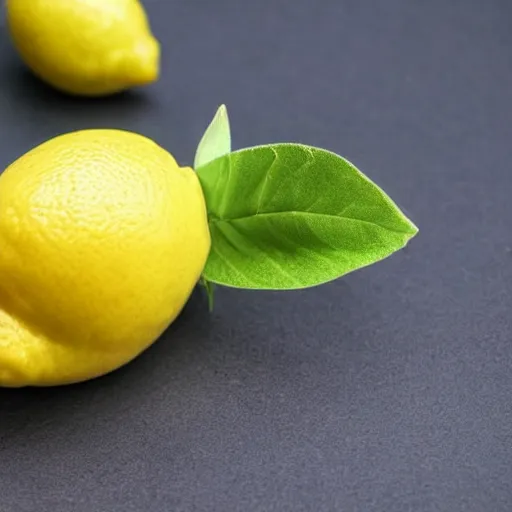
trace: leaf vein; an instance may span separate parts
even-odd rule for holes
[[[271,203],[272,201],[277,195],[283,187],[287,186],[289,180],[293,181],[295,179],[299,172],[310,166],[314,163],[314,156],[311,150],[308,150],[311,154],[311,158],[309,158],[298,167],[295,169],[293,174],[289,173],[282,179],[280,183],[278,182],[274,189],[270,198],[268,198],[268,203]],[[292,183],[291,187],[295,186]],[[276,154],[278,156],[277,151]]]
[[[242,277],[249,283],[253,286],[258,286],[258,283],[247,277],[245,273],[241,271],[224,255],[220,252],[217,246],[212,245],[212,251],[216,253],[223,263],[225,264]],[[215,279],[209,279],[210,281],[215,282]]]
[[[334,246],[329,242],[325,240],[321,240],[315,233],[314,235],[320,242],[325,244],[330,249],[334,251],[338,251],[338,248]],[[332,261],[319,252],[316,252],[315,256],[325,261],[332,267]],[[283,237],[288,239],[293,243],[297,243],[288,233],[284,232],[282,235]],[[296,232],[300,237],[300,229],[297,222],[295,222],[294,225]],[[297,247],[299,251],[303,249],[303,247]]]
[[[376,227],[400,234],[409,234],[410,232],[406,230],[401,230],[382,225],[378,223],[356,218],[335,215],[335,214],[311,212],[306,212],[300,211],[291,210],[285,211],[270,212],[248,215],[232,218],[211,219],[211,223],[216,224],[223,222],[237,222],[239,221],[253,219],[257,217],[269,217],[287,215],[298,215],[317,216],[335,219],[338,221],[343,220],[351,222],[356,222]]]
[[[224,182],[224,190],[221,196],[221,202],[218,209],[219,218],[223,219],[226,210],[230,204],[229,198],[230,190],[230,186],[233,172],[232,171],[232,158],[228,157],[227,162],[227,176]]]
[[[267,260],[277,269],[284,275],[286,275],[296,286],[301,284],[299,280],[283,267],[283,266],[270,256],[269,256],[267,252],[258,245],[258,239],[251,239],[250,242],[263,254],[267,254]],[[236,232],[237,230],[242,238],[247,238],[244,234],[239,232],[239,227],[234,224],[229,224]],[[228,236],[222,228],[219,228],[222,233],[227,240],[231,243]]]
[[[264,179],[259,196],[256,211],[257,215],[260,211],[264,195],[266,191],[271,174],[274,170],[275,166],[279,159],[278,153],[272,148],[270,148],[273,154],[273,160],[266,173],[265,174]]]

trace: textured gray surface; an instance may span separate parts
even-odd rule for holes
[[[155,0],[146,3],[155,31],[163,43],[163,76],[157,86],[98,103],[70,100],[47,90],[23,72],[2,31],[0,46],[0,164],[2,168],[37,143],[64,131],[88,127],[115,127],[136,130],[155,138],[185,163],[191,163],[195,145],[219,102],[226,102],[230,110],[236,148],[271,141],[293,140],[325,147],[345,155],[387,190],[420,226],[421,234],[407,249],[384,262],[317,289],[286,294],[221,291],[215,313],[209,317],[203,295],[196,293],[181,317],[157,344],[128,367],[100,380],[62,389],[0,391],[0,511],[5,512],[128,512],[133,511],[264,512],[509,512],[512,508],[512,207],[511,194],[512,58],[511,3],[507,0],[430,1],[280,0],[199,2]]]

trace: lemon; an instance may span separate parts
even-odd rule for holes
[[[158,78],[160,53],[159,44],[151,32],[146,14],[138,0],[6,0],[6,7],[8,26],[14,44],[22,58],[35,75],[61,91],[76,95],[95,96],[110,94],[135,86],[139,86],[153,82]]]
[[[82,381],[105,374],[129,362],[154,342],[180,312],[200,277],[210,249],[210,241],[204,197],[197,175],[191,168],[179,166],[171,154],[145,136],[119,130],[84,130],[58,136],[34,148],[10,165],[0,176],[0,385],[8,387],[57,385]]]

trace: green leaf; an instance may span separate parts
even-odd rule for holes
[[[196,169],[210,162],[231,152],[231,139],[229,119],[226,106],[222,104],[218,109],[213,119],[210,123],[202,137],[196,151],[194,162],[194,168]],[[203,275],[201,282],[205,289],[208,297],[208,303],[210,312],[212,312],[214,307],[214,284],[209,282]]]
[[[222,104],[218,109],[213,119],[204,134],[197,148],[194,163],[194,168],[197,169],[215,159],[231,152],[231,143],[230,126],[226,106]]]
[[[198,174],[205,195],[212,240],[212,247],[203,275],[206,280],[226,286],[255,289],[295,289],[313,286],[333,280],[347,273],[379,261],[403,247],[418,231],[386,194],[345,159],[325,150],[297,144],[275,144],[241,150],[219,158],[200,168]]]

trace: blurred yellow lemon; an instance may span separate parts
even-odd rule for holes
[[[36,147],[10,165],[0,177],[0,385],[8,387],[57,385],[81,381],[105,374],[127,363],[153,343],[180,312],[200,277],[210,249],[210,239],[203,193],[198,178],[191,168],[179,166],[169,153],[152,141],[138,134],[116,130],[85,130],[59,136]]]
[[[76,95],[97,96],[110,94],[135,86],[139,86],[153,82],[159,77],[160,46],[151,32],[146,14],[138,0],[6,0],[6,6],[8,26],[15,45],[22,58],[37,76],[59,90]]]

